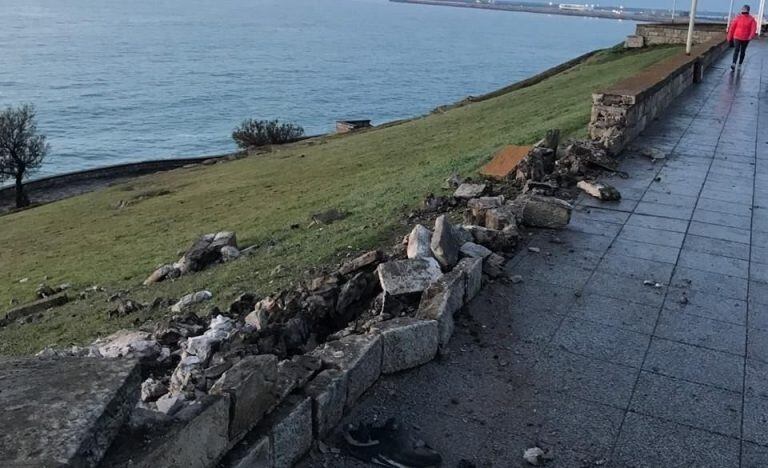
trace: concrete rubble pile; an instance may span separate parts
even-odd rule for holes
[[[439,214],[432,223],[416,224],[390,256],[376,249],[349,260],[335,270],[266,298],[245,292],[224,310],[204,305],[215,298],[206,290],[182,296],[171,308],[174,315],[142,330],[121,330],[86,347],[63,350],[45,349],[39,355],[49,358],[95,358],[134,359],[142,362],[143,382],[135,390],[138,403],[103,461],[110,466],[169,466],[173,467],[248,466],[291,466],[308,451],[313,441],[322,438],[379,376],[419,366],[446,352],[454,327],[454,315],[478,294],[483,283],[505,275],[504,265],[519,243],[521,227],[562,228],[569,223],[572,206],[561,199],[532,191],[508,200],[494,185],[456,180],[454,197],[429,197],[421,213],[464,209],[462,224],[454,221],[452,212]],[[172,278],[238,256],[234,232],[204,235],[191,246],[178,262],[159,268],[145,284]],[[529,174],[557,170],[557,134],[549,134],[528,162]],[[205,318],[198,313],[206,306],[209,312]]]
[[[524,187],[524,192],[536,195],[552,196],[561,190],[575,186],[586,193],[604,201],[615,201],[621,198],[619,191],[605,182],[595,182],[604,171],[621,174],[617,169],[618,163],[600,142],[588,140],[574,140],[560,146],[558,130],[550,130],[544,139],[535,144],[526,157],[520,162],[514,175],[516,182]]]
[[[238,248],[235,232],[223,231],[215,233],[206,234],[194,241],[181,258],[177,262],[160,266],[144,281],[144,286],[170,279],[174,279],[189,273],[201,271],[216,263],[231,261],[240,257],[241,253]]]

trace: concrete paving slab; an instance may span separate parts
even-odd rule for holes
[[[0,467],[26,466],[49,467],[67,466],[88,467],[97,465],[138,400],[141,380],[137,362],[130,360],[111,360],[90,358],[46,359],[29,358],[10,360],[0,360],[0,425]]]
[[[702,385],[643,371],[639,378],[630,408],[632,411],[688,425],[697,428],[737,438],[740,434],[741,410],[741,394],[708,386]]]

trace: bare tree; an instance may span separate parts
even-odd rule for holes
[[[8,107],[0,113],[0,180],[15,179],[16,207],[20,208],[28,205],[29,201],[23,190],[23,179],[40,167],[49,149],[44,135],[39,134],[37,128],[35,110],[32,105],[25,104],[17,108]]]

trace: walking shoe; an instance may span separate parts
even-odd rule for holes
[[[736,65],[734,62],[731,66],[731,70],[734,71],[736,67]]]
[[[386,467],[403,468],[419,468],[438,467],[442,461],[442,457],[424,442],[413,437],[409,432],[393,419],[388,419],[383,426],[375,426],[368,424],[362,424],[356,427],[349,425],[344,432],[345,448],[350,455],[360,460]]]

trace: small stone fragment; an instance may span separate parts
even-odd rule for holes
[[[517,284],[522,282],[523,280],[522,276],[520,275],[513,275],[510,279],[510,280],[513,284]]]
[[[151,402],[156,400],[168,392],[168,388],[164,384],[158,380],[152,378],[148,378],[142,383],[141,390],[141,401],[146,402]]]
[[[657,160],[661,160],[666,158],[666,154],[662,151],[656,148],[650,147],[641,149],[641,154],[649,158],[654,162]]]
[[[485,226],[490,229],[501,230],[509,226],[517,226],[516,218],[514,213],[511,208],[511,207],[505,206],[496,208],[486,211]]]
[[[454,193],[454,197],[460,199],[467,199],[476,198],[480,196],[485,192],[487,185],[483,184],[461,183]]]
[[[583,180],[578,182],[577,187],[584,191],[586,193],[594,197],[604,201],[617,201],[621,199],[621,194],[616,188],[607,184]]]
[[[504,273],[504,266],[506,262],[505,258],[499,255],[494,253],[487,257],[483,263],[483,272],[493,278],[501,277]]]
[[[528,251],[535,253],[540,253],[541,249],[538,247],[528,247]]]
[[[179,313],[184,311],[188,309],[192,306],[211,299],[213,296],[211,292],[204,290],[183,296],[178,302],[171,307],[171,311],[175,313]]]
[[[544,462],[543,457],[545,453],[541,448],[537,447],[533,447],[525,450],[523,454],[523,459],[531,465],[535,466],[539,466]]]

